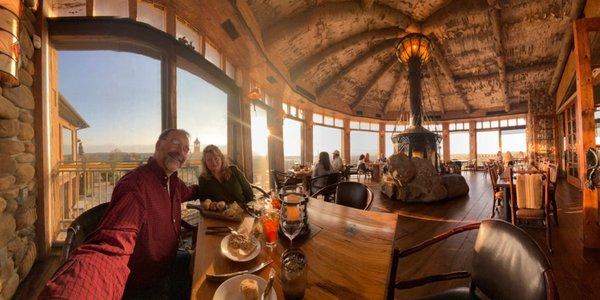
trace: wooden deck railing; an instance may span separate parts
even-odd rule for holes
[[[83,212],[99,204],[110,201],[114,186],[123,175],[145,162],[60,162],[53,171],[51,179],[52,189],[52,216],[55,234],[55,242],[61,243],[63,233],[71,222]],[[200,168],[200,161],[189,161],[178,171],[178,175],[187,185],[197,184]]]

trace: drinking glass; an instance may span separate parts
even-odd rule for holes
[[[304,296],[307,280],[307,262],[305,254],[299,249],[288,249],[282,254],[281,261],[281,280],[283,293],[285,299],[302,299]]]
[[[268,209],[263,212],[261,217],[261,221],[263,229],[263,232],[265,239],[266,246],[271,250],[275,247],[278,235],[279,217],[278,211],[273,209]]]
[[[280,212],[280,217],[279,219],[282,231],[287,236],[290,241],[290,248],[292,248],[292,243],[294,238],[300,233],[303,226],[304,212],[301,208],[300,203],[291,203],[284,201],[282,204]]]

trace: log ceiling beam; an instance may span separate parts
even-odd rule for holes
[[[376,20],[389,19],[391,24],[396,24],[400,28],[405,28],[414,22],[411,17],[405,15],[402,11],[377,3],[373,3],[369,10],[365,11],[360,2],[327,2],[320,5],[312,7],[306,10],[282,19],[263,30],[264,44],[267,49],[276,43],[300,32],[306,32],[306,28],[311,24],[317,24],[330,19],[340,19],[357,20],[366,15],[370,15]]]
[[[421,33],[425,35],[430,35],[440,28],[444,22],[446,20],[457,15],[462,15],[466,16],[483,11],[489,8],[485,1],[461,0],[455,0],[453,1],[446,1],[438,10],[433,13],[422,22],[422,29]]]
[[[552,96],[553,96],[557,89],[563,74],[573,43],[573,32],[571,26],[567,26],[565,29],[562,43],[552,78],[547,93]],[[569,13],[569,23],[577,19],[582,12],[585,6],[586,0],[573,0],[571,4],[571,9]]]
[[[506,60],[503,41],[502,40],[501,8],[498,0],[487,0],[490,7],[489,13],[492,24],[494,45],[493,47],[496,53],[496,59],[498,67],[498,71],[501,93],[502,101],[504,104],[504,110],[509,113],[510,109],[510,102],[508,98],[508,86],[506,72]]]
[[[321,85],[316,89],[317,97],[325,94],[333,84],[337,82],[341,78],[348,75],[355,67],[359,65],[366,60],[372,58],[380,52],[393,48],[396,42],[395,38],[391,40],[387,40],[380,43],[363,54],[358,56],[352,61],[341,69],[338,73],[330,77]]]
[[[383,109],[381,111],[384,115],[389,109],[389,107],[395,97],[396,98],[399,94],[401,95],[406,93],[407,91],[407,86],[409,85],[404,85],[404,86],[401,84],[402,80],[402,75],[404,74],[405,70],[404,68],[400,68],[400,72],[397,72],[395,82],[389,97],[384,103],[381,109]],[[402,87],[404,87],[404,93],[400,94],[400,89],[401,91]]]
[[[430,40],[432,44],[431,51],[432,56],[440,67],[445,78],[448,82],[450,84],[451,92],[457,96],[463,105],[466,112],[469,113],[473,110],[469,103],[465,95],[457,87],[456,82],[454,78],[453,72],[451,70],[447,61],[443,55],[440,50],[439,44],[433,36],[430,36]]]
[[[374,0],[361,0],[361,1],[363,8],[363,9],[368,10],[370,9],[374,2]]]
[[[372,88],[380,79],[383,75],[395,65],[397,61],[396,56],[393,55],[385,61],[380,68],[371,78],[365,87],[359,93],[355,100],[350,104],[350,108],[353,109],[361,103]]]
[[[554,62],[549,62],[545,61],[540,63],[532,65],[515,68],[507,71],[507,78],[514,75],[525,73],[546,71],[547,70],[554,67]],[[471,81],[481,81],[494,79],[498,78],[498,72],[493,72],[489,73],[477,75],[473,75],[461,77],[454,77],[455,82],[459,85],[464,84]]]
[[[332,55],[343,49],[359,43],[364,40],[385,39],[401,38],[405,35],[405,31],[397,27],[382,28],[384,29],[368,30],[349,37],[333,44],[317,53],[313,54],[293,65],[290,69],[290,78],[294,81],[304,76],[307,71],[311,69],[331,55]]]
[[[444,104],[442,99],[442,95],[438,79],[438,74],[435,70],[431,64],[427,64],[427,69],[432,81],[432,86],[437,94],[437,98],[439,102],[440,109],[442,114],[445,114],[445,109]]]

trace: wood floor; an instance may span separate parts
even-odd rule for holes
[[[400,219],[396,244],[399,248],[406,248],[457,226],[489,218],[492,212],[491,189],[488,178],[481,172],[463,172],[470,187],[470,195],[448,201],[429,204],[409,204],[391,201],[380,194],[378,185],[367,182],[376,195],[372,210],[398,213]],[[561,299],[600,299],[600,251],[584,251],[582,244],[582,213],[580,192],[561,180],[557,192],[560,227],[553,226],[552,231],[554,253],[549,256],[554,269]],[[477,231],[456,236],[400,261],[397,279],[417,278],[426,275],[471,269],[470,261],[472,256],[472,250]],[[29,275],[18,289],[14,299],[36,299],[44,284],[60,264],[60,251],[54,251],[50,259],[35,264]],[[433,284],[409,290],[396,291],[396,299],[412,299],[449,288],[468,285],[468,280],[456,280],[447,282]],[[541,245],[545,245],[544,230],[531,228],[527,230]]]

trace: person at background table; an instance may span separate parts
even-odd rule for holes
[[[319,159],[313,170],[312,174],[312,178],[320,176],[327,175],[333,173],[332,164],[331,166],[330,159],[328,153],[323,151],[319,155]],[[316,192],[327,185],[327,177],[323,177],[315,180],[311,187],[311,194]]]
[[[369,152],[368,154],[367,152],[364,156],[364,163],[369,164],[371,163],[370,158]]]
[[[145,165],[140,166],[124,175],[116,184],[108,208],[95,231],[87,237],[84,243],[78,247],[47,283],[39,299],[115,299],[126,298],[143,299],[153,297],[183,299],[189,298],[191,287],[191,277],[189,273],[190,255],[187,251],[178,251],[181,222],[181,202],[195,199],[197,187],[188,188],[184,182],[178,178],[177,170],[182,167],[189,153],[189,135],[186,131],[178,129],[167,129],[161,133],[155,145],[155,152]]]
[[[367,162],[367,158],[368,152],[367,155],[363,154],[362,153],[359,157],[359,160],[357,164],[357,168],[359,172],[361,172],[365,173],[370,172],[370,170],[366,164],[371,162]]]
[[[214,145],[207,145],[203,151],[201,161],[201,172],[199,178],[199,191],[198,198],[202,200],[206,199],[210,199],[214,201],[237,202],[241,207],[245,207],[246,203],[254,199],[252,188],[245,176],[237,166],[231,165],[218,147]]]
[[[388,169],[388,160],[385,155],[385,153],[381,153],[378,160],[379,163],[383,164],[383,165],[382,169],[383,173],[387,173]]]
[[[332,154],[331,166],[333,172],[339,172],[343,171],[344,166],[340,156],[340,152],[338,150],[334,150]]]

